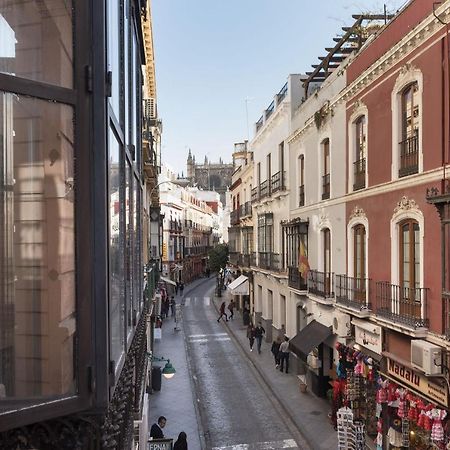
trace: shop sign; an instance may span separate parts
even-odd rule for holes
[[[424,375],[393,360],[389,358],[387,360],[387,373],[394,378],[399,380],[399,381],[412,388],[419,393],[423,394],[426,398],[433,402],[446,406],[448,406],[448,393],[445,384],[441,385],[432,381]]]
[[[172,443],[173,445],[173,439],[158,439],[156,440],[149,440],[148,443],[147,450],[172,450],[173,448]]]
[[[355,326],[355,339],[356,343],[372,351],[377,354],[381,355],[382,349],[382,334],[381,327],[370,323],[365,323],[354,320],[352,322]]]

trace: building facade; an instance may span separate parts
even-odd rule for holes
[[[147,290],[143,293],[143,266],[149,262],[143,252],[144,186],[151,191],[151,181],[143,177],[143,164],[151,164],[157,172],[157,159],[143,152],[142,138],[148,142],[149,134],[142,136],[143,65],[148,61],[145,78],[149,91],[154,90],[154,75],[151,49],[151,17],[148,2],[108,0],[104,2],[29,2],[13,1],[0,7],[1,29],[0,119],[2,162],[1,267],[0,336],[0,448],[86,449],[95,448],[124,449],[134,447],[145,448],[147,436],[148,326],[157,273],[156,267],[147,264]]]

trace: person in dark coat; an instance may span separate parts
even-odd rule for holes
[[[187,440],[187,436],[185,432],[181,431],[183,432],[180,432],[178,438],[173,447],[173,450],[188,450]]]
[[[158,418],[158,422],[153,424],[151,428],[150,435],[151,438],[156,439],[163,439],[164,435],[162,429],[163,429],[165,425],[167,420],[163,415]]]
[[[228,305],[228,309],[230,312],[230,314],[229,319],[233,319],[234,315],[234,308],[235,304],[233,299],[231,299],[230,303]]]
[[[274,357],[275,363],[275,367],[278,368],[280,363],[280,349],[281,341],[280,337],[277,337],[273,342],[272,344],[271,351]]]
[[[179,287],[180,291],[180,295],[183,295],[184,289],[184,284],[185,283],[181,282]]]
[[[265,330],[262,326],[260,321],[255,329],[255,336],[257,343],[257,347],[259,355],[261,352],[261,347],[263,335],[265,334]]]
[[[255,338],[255,329],[252,323],[250,322],[247,328],[247,337],[249,341],[250,349],[250,351],[253,351],[253,347]]]
[[[219,312],[220,314],[217,320],[218,323],[222,317],[225,316],[226,321],[228,321],[228,319],[227,315],[225,311],[225,302],[222,302],[221,307],[220,305]]]

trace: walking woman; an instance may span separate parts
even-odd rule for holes
[[[218,323],[222,317],[225,316],[226,321],[228,321],[228,319],[227,315],[225,311],[225,302],[222,302],[222,303],[219,310],[220,315],[219,316],[217,320]]]
[[[253,347],[255,338],[255,329],[252,323],[250,323],[247,328],[247,337],[249,341],[250,349],[250,351],[253,351]]]

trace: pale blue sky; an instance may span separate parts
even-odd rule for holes
[[[248,109],[251,140],[254,124],[286,81],[289,73],[302,73],[312,70],[310,65],[318,63],[318,57],[325,55],[324,47],[331,47],[335,36],[341,32],[341,27],[353,24],[352,14],[364,12],[382,12],[384,2],[391,12],[405,4],[407,0],[221,0],[152,0],[152,12],[157,84],[158,112],[163,121],[163,160],[178,172],[184,171],[188,148],[196,155],[197,161],[202,162],[207,153],[209,160],[218,161],[219,157],[230,162],[233,144],[247,139],[245,98],[250,98]]]

